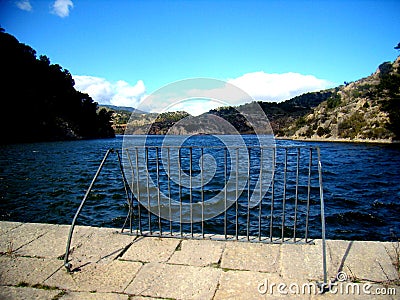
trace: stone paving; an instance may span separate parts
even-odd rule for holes
[[[331,290],[319,295],[318,283],[322,283],[322,243],[317,239],[313,245],[297,244],[270,244],[230,241],[198,240],[172,238],[140,237],[119,234],[116,229],[77,226],[73,238],[70,259],[73,271],[69,274],[63,266],[63,258],[69,226],[10,222],[0,222],[0,299],[186,299],[262,299],[288,297],[302,299],[400,299],[399,273],[398,264],[400,249],[399,243],[327,240],[327,264]]]

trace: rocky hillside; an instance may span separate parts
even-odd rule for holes
[[[119,125],[124,129],[126,134],[161,134],[159,135],[167,134],[170,128],[176,123],[183,119],[191,116],[186,112],[176,111],[178,112],[165,112],[160,114],[156,113],[146,113],[139,111],[138,112],[134,111],[131,116],[127,124]],[[119,115],[118,111],[116,114]]]
[[[299,139],[316,139],[366,141],[389,141],[400,140],[400,56],[393,63],[389,62],[382,63],[375,72],[370,76],[334,89],[332,95],[325,101],[320,104],[311,112],[296,119],[296,120],[279,131],[278,135],[290,138]]]
[[[371,76],[332,89],[304,94],[280,103],[270,102],[257,102],[269,119],[270,124],[264,119],[251,120],[257,123],[257,128],[265,128],[262,133],[269,133],[274,132],[276,136],[293,139],[306,139],[356,141],[391,142],[400,139],[400,56],[395,62],[383,62]],[[255,134],[254,129],[247,120],[245,115],[251,115],[254,107],[255,102],[235,107],[227,106],[212,110],[197,117],[191,116],[185,112],[174,112],[159,114],[154,113],[134,112],[131,116],[129,111],[117,111],[113,112],[114,128],[118,133],[123,133],[129,118],[128,134],[233,134],[238,132],[242,134]],[[230,124],[232,126],[220,127],[222,123]],[[228,122],[221,122],[222,118]]]
[[[129,111],[112,108],[113,124],[113,128],[117,134],[123,134],[128,124],[128,131],[125,133],[134,134],[167,134],[165,133],[186,135],[193,134],[235,134],[239,132],[241,134],[254,134],[254,128],[247,122],[246,118],[242,113],[249,115],[253,115],[252,124],[256,123],[259,133],[263,133],[280,132],[280,129],[296,120],[300,117],[311,112],[317,105],[326,100],[333,94],[333,90],[328,90],[319,92],[307,93],[281,103],[271,102],[257,102],[268,118],[270,125],[263,115],[256,114],[258,118],[254,118],[253,110],[255,102],[242,105],[238,107],[227,106],[218,108],[196,117],[190,115],[185,112],[171,112],[158,115],[157,113],[147,113],[134,111],[131,115]],[[222,122],[221,118],[228,122]]]

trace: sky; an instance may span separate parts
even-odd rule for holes
[[[400,42],[400,0],[301,1],[254,1],[234,0],[172,1],[134,0],[130,1],[84,0],[0,0],[0,27],[37,51],[37,56],[44,55],[71,72],[75,81],[75,88],[90,95],[97,103],[136,107],[152,111],[184,109],[195,115],[221,104],[217,101],[200,103],[199,100],[182,102],[175,106],[165,97],[166,104],[146,100],[160,89],[182,80],[196,78],[213,78],[236,86],[243,90],[255,100],[272,101],[283,101],[306,92],[325,89],[368,76],[384,61],[393,61],[400,53],[393,48]],[[227,104],[238,105],[248,100],[238,99]]]

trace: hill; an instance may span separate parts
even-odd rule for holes
[[[123,108],[113,107],[106,107],[112,112],[113,128],[117,134],[123,134],[128,124],[128,134],[165,134],[169,132],[171,134],[233,134],[237,133],[244,134],[254,134],[254,129],[248,123],[245,117],[238,111],[251,113],[253,102],[236,107],[230,106],[221,107],[195,117],[185,112],[168,112],[160,114],[154,113],[147,113],[135,110],[131,113]],[[256,102],[265,113],[270,121],[270,126],[266,121],[264,117],[262,120],[252,120],[258,122],[258,128],[264,128],[263,133],[280,132],[280,128],[294,121],[298,118],[310,112],[318,105],[329,98],[332,94],[334,90],[328,90],[319,92],[307,93],[281,103],[269,102]],[[222,118],[234,127],[220,126],[218,118]],[[168,130],[173,127],[172,132]]]
[[[313,111],[298,118],[293,122],[284,127],[278,134],[280,136],[297,139],[313,139],[336,140],[390,142],[400,139],[400,56],[393,62],[386,62],[381,64],[373,74],[367,77],[345,85],[335,88],[331,96],[313,109]]]
[[[248,123],[245,117],[238,111],[245,112],[252,112],[253,102],[236,107],[230,106],[221,107],[195,117],[185,112],[169,112],[160,114],[154,113],[147,113],[135,110],[131,113],[123,108],[115,107],[106,107],[112,113],[113,127],[117,134],[123,134],[128,124],[129,134],[166,134],[170,128],[175,127],[168,133],[173,134],[233,134],[237,133],[244,134],[254,134],[254,129]],[[314,92],[301,95],[280,103],[272,102],[256,102],[268,117],[270,124],[266,123],[266,119],[258,120],[258,128],[264,127],[263,133],[280,132],[282,128],[308,113],[322,102],[327,100],[333,94],[333,90]],[[231,128],[219,126],[218,117],[223,119],[233,126]]]
[[[166,134],[171,127],[177,122],[191,115],[185,112],[167,112],[159,114],[157,113],[149,113],[134,108],[113,106],[109,105],[103,105],[99,107],[106,109],[110,114],[112,118],[112,126],[116,134],[124,134],[125,132],[131,134]],[[127,126],[129,130],[126,130]]]
[[[127,127],[128,128],[124,133],[131,134],[143,134],[160,135],[167,134],[170,128],[174,126],[179,121],[186,118],[191,117],[187,112],[181,111],[175,112],[166,112],[158,114],[159,113],[138,113],[134,112],[132,114]]]
[[[257,102],[269,119],[270,125],[262,123],[261,127],[265,128],[264,133],[274,132],[277,137],[292,139],[306,139],[336,141],[357,141],[390,142],[400,140],[400,56],[395,61],[382,63],[373,74],[365,78],[331,89],[315,92],[307,93],[279,103],[273,102]],[[113,112],[114,127],[117,132],[123,133],[129,120],[129,133],[134,134],[200,134],[254,134],[254,129],[240,112],[251,112],[253,103],[249,103],[237,107],[227,106],[214,109],[202,115],[194,117],[184,112],[158,114],[154,113],[135,112],[131,114],[123,110],[117,110]],[[225,120],[234,127],[220,128],[218,117]]]
[[[331,90],[327,90],[325,91],[306,93],[283,102],[278,103],[274,102],[263,102],[259,101],[257,102],[267,117],[274,133],[280,133],[284,127],[298,119],[300,117],[310,112],[322,102],[327,100],[332,95],[333,91]],[[240,134],[252,134],[254,132],[250,126],[246,124],[246,120],[237,110],[244,111],[251,110],[252,102],[238,107],[238,110],[234,107],[222,107],[214,110],[210,110],[208,113],[217,115],[231,123],[237,130]]]
[[[105,110],[98,110],[98,106],[89,95],[76,91],[74,87],[74,81],[69,71],[56,64],[51,64],[49,58],[44,55],[37,58],[35,50],[24,44],[20,43],[17,39],[0,28],[0,71],[1,77],[0,86],[2,101],[2,115],[0,119],[1,143],[48,141],[74,139],[114,137],[114,133],[110,125],[111,115]]]

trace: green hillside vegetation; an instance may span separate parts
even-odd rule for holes
[[[111,127],[111,114],[103,109],[98,111],[98,106],[89,95],[74,90],[74,81],[69,71],[56,64],[51,64],[49,58],[44,55],[36,56],[36,51],[27,45],[18,42],[16,38],[6,33],[0,28],[0,53],[1,77],[0,86],[2,93],[2,117],[0,118],[2,135],[1,143],[47,141],[73,139],[114,137],[114,133]]]
[[[108,105],[102,105],[99,107],[108,111],[112,118],[113,128],[116,134],[124,134],[125,132],[131,134],[166,134],[168,131],[174,124],[182,119],[191,116],[186,112],[179,111],[175,112],[153,113],[149,113],[139,110],[133,108]],[[125,130],[128,126],[128,131]]]
[[[168,134],[188,134],[215,133],[222,129],[225,132],[231,132],[226,128],[219,128],[212,122],[218,122],[218,119],[206,118],[202,115],[194,117],[185,112],[169,112],[158,115],[157,113],[131,112],[121,109],[114,108],[106,108],[111,111],[113,118],[113,126],[117,134],[123,134],[128,123],[128,129],[127,134]],[[281,128],[308,113],[314,108],[322,102],[326,100],[333,94],[332,90],[317,92],[307,93],[281,103],[271,102],[256,102],[263,110],[267,116],[274,132],[281,132]],[[254,134],[254,130],[240,111],[248,111],[253,103],[248,103],[237,107],[227,106],[211,110],[206,113],[222,118],[232,125],[239,134]],[[185,122],[177,124],[178,127],[171,132],[168,131],[179,121],[188,118]],[[266,128],[266,132],[270,132],[270,128]]]
[[[351,83],[335,88],[331,96],[316,107],[313,111],[298,118],[294,122],[289,124],[279,132],[280,135],[291,138],[332,139],[347,140],[392,141],[400,139],[400,56],[395,62],[386,62],[380,65],[375,73],[367,77]]]
[[[125,134],[149,134],[153,135],[158,134],[167,134],[169,129],[175,125],[179,121],[185,118],[191,116],[186,112],[182,111],[172,112],[165,112],[160,114],[156,113],[145,113],[140,111],[138,112],[134,111],[130,116],[129,120],[126,125],[117,126],[117,130],[123,129]],[[122,114],[118,110],[115,114]],[[114,125],[116,122],[114,120]],[[118,133],[121,131],[117,131]],[[124,129],[127,128],[127,130]]]
[[[276,136],[291,139],[307,139],[330,140],[392,142],[400,139],[400,56],[396,61],[382,63],[372,75],[354,82],[348,83],[338,87],[322,91],[306,93],[281,103],[257,101],[257,103],[265,113]],[[129,116],[129,112],[117,111],[113,113],[114,126],[121,134],[125,128],[124,124],[130,117],[128,129],[130,134],[205,134],[217,134],[222,131],[226,134],[231,134],[232,130],[228,128],[220,129],[217,125],[222,123],[217,118],[225,119],[239,134],[254,134],[254,129],[240,112],[251,111],[251,107],[255,103],[249,103],[237,107],[227,106],[211,110],[205,114],[195,117],[191,116],[185,112],[166,113],[162,114],[137,112]],[[265,124],[266,133],[270,132],[269,125]],[[216,117],[204,117],[207,115],[213,115]]]
[[[114,130],[115,134],[124,134],[125,129],[128,122],[134,110],[133,108],[125,107],[120,107],[109,105],[100,105],[98,109],[98,111],[105,109],[107,112],[111,117],[112,125],[112,129]],[[143,118],[140,113],[135,115],[140,115],[140,118]]]
[[[330,97],[334,93],[330,90],[325,91],[308,93],[301,95],[280,103],[272,102],[266,102],[258,101],[257,103],[267,116],[274,133],[282,133],[281,128],[288,124],[293,122],[300,117],[312,111],[312,109]],[[253,134],[254,132],[252,125],[248,123],[246,119],[239,111],[247,111],[252,104],[250,103],[235,107],[230,106],[226,107],[222,107],[209,111],[208,113],[216,115],[231,123],[240,134]]]

